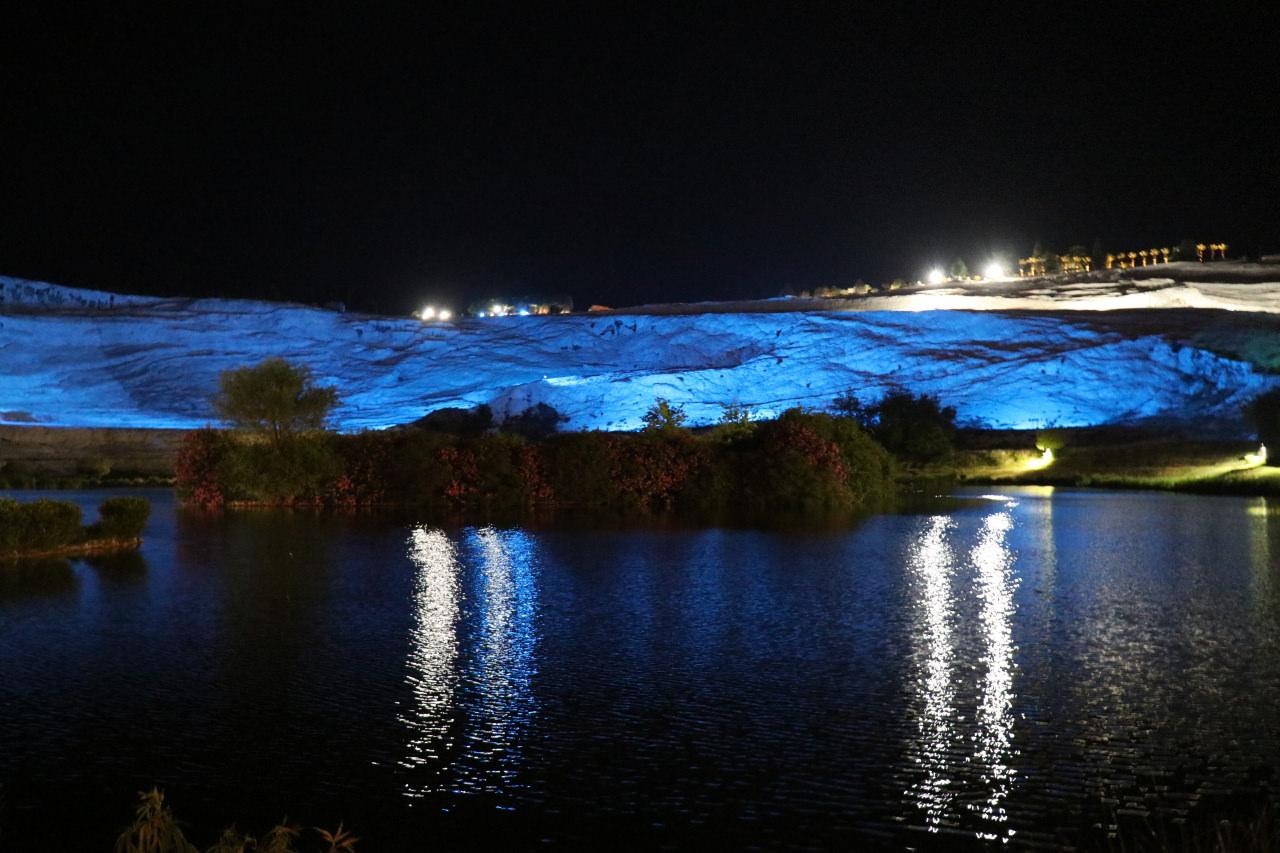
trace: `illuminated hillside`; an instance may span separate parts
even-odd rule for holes
[[[1194,267],[1190,272],[1223,280],[1195,283],[1173,264],[1180,278],[966,283],[839,301],[794,300],[649,307],[610,314],[476,319],[440,325],[267,302],[127,297],[0,278],[0,422],[79,426],[193,427],[212,421],[209,403],[219,371],[278,355],[306,364],[344,395],[336,420],[343,429],[379,428],[411,421],[436,408],[488,403],[499,417],[543,401],[568,416],[567,428],[636,429],[645,410],[658,395],[685,406],[692,424],[713,423],[727,402],[739,402],[766,416],[792,406],[823,407],[847,388],[870,400],[892,387],[932,393],[958,409],[961,422],[999,427],[1068,426],[1158,420],[1236,422],[1241,402],[1277,381],[1259,367],[1272,361],[1280,330],[1280,287],[1280,269],[1219,264]]]

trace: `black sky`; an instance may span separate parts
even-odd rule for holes
[[[456,4],[452,10],[413,3],[405,13],[371,19],[356,3],[264,12],[267,3],[129,16],[117,9],[57,18],[44,9],[5,24],[0,112],[0,273],[126,292],[276,297],[403,312],[430,298],[461,303],[487,295],[568,291],[582,305],[774,295],[784,288],[919,275],[933,262],[1073,244],[1131,248],[1195,237],[1280,252],[1280,30],[1266,5],[1243,15],[1208,5],[1192,16],[1167,5],[1109,13],[1104,6],[888,4],[657,5]]]

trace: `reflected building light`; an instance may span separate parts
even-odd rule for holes
[[[950,787],[953,780],[955,689],[952,681],[953,653],[951,624],[953,609],[951,584],[954,559],[945,537],[954,524],[946,515],[929,518],[926,527],[910,554],[909,564],[918,598],[918,626],[916,634],[920,639],[915,685],[918,694],[919,738],[914,759],[922,777],[905,793],[924,813],[929,832],[937,832],[954,794]]]
[[[411,734],[401,766],[407,768],[434,767],[441,771],[454,745],[455,699],[459,678],[457,669],[458,649],[457,631],[460,592],[458,560],[453,544],[443,532],[420,527],[412,531],[409,540],[409,556],[416,569],[413,594],[414,624],[411,633],[407,680],[413,695],[412,706],[401,713],[401,721]],[[437,786],[414,785],[405,791],[412,798],[420,797]]]
[[[1012,636],[1013,595],[1018,583],[1012,574],[1013,557],[1006,540],[1013,521],[1008,510],[987,516],[970,558],[976,571],[975,586],[981,609],[980,618],[983,632],[985,673],[976,718],[978,728],[973,759],[988,790],[985,801],[968,806],[980,817],[985,827],[976,832],[981,839],[1007,841],[1014,833],[1007,826],[1008,817],[1003,802],[1008,795],[1015,773],[1010,763],[1013,752],[1013,690],[1014,648]]]

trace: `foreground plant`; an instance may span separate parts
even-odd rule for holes
[[[303,828],[284,819],[259,839],[241,831],[234,825],[226,829],[204,853],[300,853],[304,850],[319,850],[323,853],[354,853],[358,839],[341,824],[332,831],[315,826],[314,831],[324,846],[299,848],[303,835]],[[164,793],[154,788],[146,792],[139,792],[139,802],[134,821],[118,838],[115,845],[115,853],[199,853],[198,849],[186,839],[170,808],[164,804]]]
[[[164,804],[164,793],[154,788],[146,792],[139,792],[140,803],[136,810],[134,822],[118,838],[115,845],[115,853],[198,853],[197,848],[186,839],[169,807]]]

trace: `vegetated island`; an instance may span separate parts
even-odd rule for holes
[[[99,520],[91,525],[83,525],[81,508],[74,503],[44,499],[26,503],[9,498],[0,498],[0,560],[97,555],[137,549],[142,543],[141,535],[151,511],[150,502],[141,497],[114,497],[106,499],[99,507]]]

